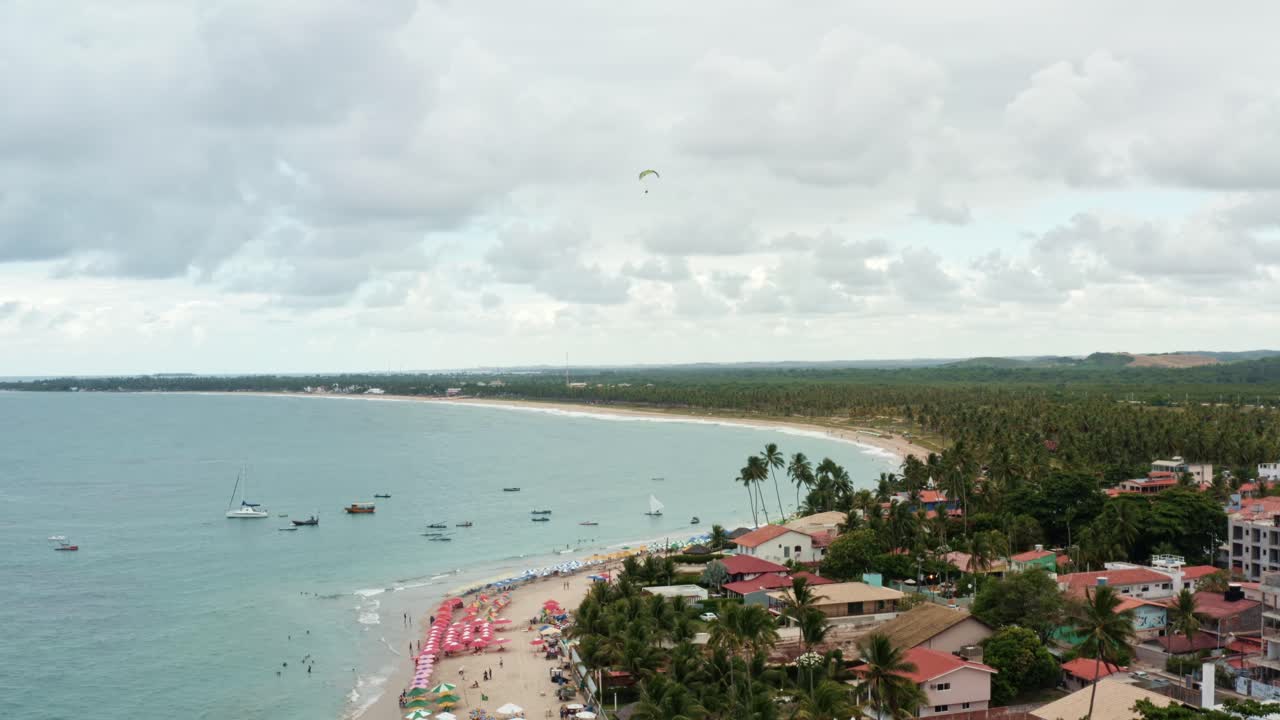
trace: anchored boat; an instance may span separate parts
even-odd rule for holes
[[[368,502],[356,502],[343,509],[349,514],[371,514],[375,512],[375,504]]]
[[[53,550],[57,551],[78,551],[78,545],[72,544],[68,542],[66,536],[57,535],[49,537],[49,541],[54,544]]]
[[[237,478],[225,517],[236,519],[256,519],[269,517],[269,512],[258,503],[251,503],[246,500],[248,483],[247,476],[242,472],[237,474]],[[242,483],[246,487],[242,493],[240,506],[232,509],[236,493]]]
[[[651,494],[649,500],[649,504],[650,510],[644,515],[655,517],[659,517],[663,515],[662,511],[665,507],[655,496]]]

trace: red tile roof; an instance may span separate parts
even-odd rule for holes
[[[1236,515],[1244,520],[1268,520],[1274,515],[1280,514],[1280,497],[1269,496],[1261,498],[1256,498],[1242,503],[1243,507]]]
[[[1103,577],[1107,578],[1107,584],[1113,586],[1124,586],[1128,585],[1171,582],[1170,577],[1146,568],[1126,568],[1101,571],[1075,573],[1059,575],[1057,579],[1060,585],[1066,585],[1069,593],[1083,595],[1086,589],[1096,586],[1098,579]]]
[[[829,547],[838,535],[835,531],[827,531],[812,534],[811,536],[813,540],[812,543],[814,547],[820,548]]]
[[[922,647],[918,647],[905,651],[904,660],[916,665],[916,671],[903,674],[917,684],[925,682],[967,667],[992,673],[998,672],[993,668],[980,663],[965,660],[954,655]]]
[[[1261,605],[1258,601],[1243,599],[1227,602],[1222,593],[1202,591],[1194,594],[1197,606],[1198,613],[1215,620],[1231,617],[1253,609]]]
[[[724,557],[721,561],[730,575],[761,573],[787,573],[789,568],[770,561],[746,555],[731,555]]]
[[[776,525],[767,525],[734,539],[734,543],[741,547],[756,547],[763,543],[781,536],[789,532],[792,532],[807,536],[808,534],[784,526]]]
[[[1106,677],[1119,672],[1123,672],[1126,668],[1109,663],[1100,663],[1095,659],[1080,657],[1062,664],[1062,671],[1067,674],[1090,683],[1096,678]]]
[[[1264,643],[1260,638],[1236,636],[1227,646],[1227,649],[1233,652],[1247,654],[1252,654],[1260,652]]]
[[[1187,566],[1182,569],[1184,581],[1191,581],[1199,579],[1217,572],[1218,568],[1207,565],[1194,565],[1192,566]]]
[[[1010,556],[1012,561],[1025,563],[1055,555],[1053,552],[1045,550],[1032,550]]]
[[[808,585],[813,586],[832,584],[838,581],[805,571],[798,571],[791,576],[797,578],[802,577],[806,580]]]
[[[772,574],[765,574],[750,580],[728,583],[723,586],[724,589],[742,595],[764,590],[787,588],[793,586],[790,578]]]
[[[1119,603],[1116,607],[1114,612],[1119,613],[1129,609],[1133,609],[1144,605],[1167,608],[1164,604],[1151,600],[1140,598],[1126,596],[1121,598]]]
[[[1055,563],[1058,568],[1062,568],[1070,564],[1071,560],[1068,554],[1064,554],[1062,555],[1058,555],[1055,560]]]
[[[925,503],[935,503],[946,502],[947,498],[944,492],[932,490],[923,490],[920,494],[921,501]]]
[[[1194,643],[1188,643],[1186,637],[1181,635],[1171,635],[1155,638],[1156,642],[1170,652],[1176,654],[1180,654],[1203,650],[1213,649],[1218,646],[1218,641],[1214,636],[1202,631],[1193,635]]]

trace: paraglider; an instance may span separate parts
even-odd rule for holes
[[[638,178],[640,182],[645,182],[646,178],[652,176],[655,178],[660,178],[659,173],[655,170],[651,169],[647,169],[640,172]],[[646,186],[645,194],[648,194],[648,189]]]

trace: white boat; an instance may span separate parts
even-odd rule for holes
[[[247,493],[247,478],[241,472],[238,476],[225,517],[237,519],[248,519],[267,518],[271,514],[257,503],[251,503],[245,500]],[[242,483],[246,486],[246,490],[241,496],[240,506],[233,508],[237,490]]]
[[[648,516],[660,517],[663,513],[662,512],[664,506],[655,496],[651,494],[649,500],[650,511],[645,513]]]

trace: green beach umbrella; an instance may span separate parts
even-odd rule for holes
[[[425,720],[430,717],[430,713],[420,709],[417,709],[405,716],[405,720]]]
[[[409,702],[405,704],[405,708],[428,708],[432,705],[428,700],[418,699]]]
[[[427,694],[431,693],[431,691],[425,688],[420,687],[416,687],[405,693],[409,697],[416,697]]]
[[[430,689],[430,693],[439,694],[447,693],[456,689],[456,685],[448,683],[440,683]]]
[[[444,694],[435,699],[435,703],[454,703],[458,702],[459,698],[455,695],[448,694]]]

